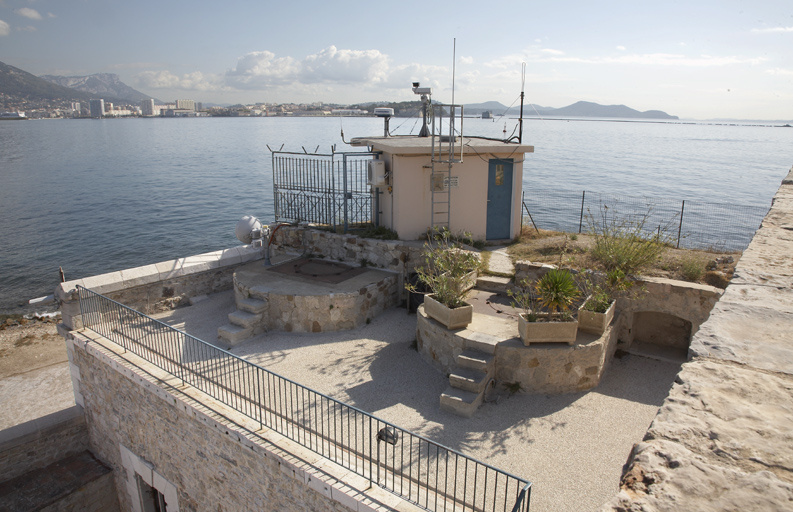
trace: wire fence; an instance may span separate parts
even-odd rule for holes
[[[660,233],[663,239],[681,248],[720,251],[742,251],[747,247],[770,207],[764,207],[635,196],[596,193],[589,191],[573,192],[544,189],[532,189],[524,192],[523,202],[524,224],[533,224],[540,229],[580,233],[586,233],[602,228],[604,219],[618,219],[630,224],[643,223],[646,231]]]
[[[531,483],[472,458],[272,372],[88,289],[78,286],[81,313],[84,326],[195,388],[259,423],[260,428],[267,427],[383,488],[427,510],[438,511],[529,512]]]

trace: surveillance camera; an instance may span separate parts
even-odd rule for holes
[[[413,82],[412,84],[414,88],[418,88],[420,85],[420,83],[418,82]]]

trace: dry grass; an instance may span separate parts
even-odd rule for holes
[[[523,260],[557,265],[561,264],[578,269],[590,269],[603,270],[602,266],[590,256],[589,251],[594,244],[594,237],[584,234],[578,234],[571,240],[572,234],[542,230],[538,233],[532,228],[524,227],[521,238],[507,250],[514,261]],[[735,265],[741,256],[740,252],[728,253],[697,250],[677,249],[671,247],[666,249],[657,261],[650,267],[642,271],[643,275],[696,282],[724,288],[732,277]]]

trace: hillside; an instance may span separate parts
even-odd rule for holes
[[[43,101],[87,101],[94,96],[84,92],[74,90],[51,83],[21,69],[0,62],[0,94],[5,102],[22,101],[32,102]]]
[[[136,104],[143,100],[154,98],[138,91],[120,81],[119,75],[111,73],[100,73],[87,76],[72,76],[44,75],[39,77],[52,83],[71,89],[88,93],[95,97],[112,97],[121,99]],[[156,104],[161,102],[155,99]]]
[[[523,110],[524,116],[549,116],[611,118],[660,119],[678,119],[678,116],[672,116],[660,110],[651,110],[642,112],[623,105],[602,105],[592,102],[580,101],[570,105],[559,108],[547,107],[534,104],[525,104]],[[490,111],[495,115],[501,115],[505,113],[511,116],[520,115],[520,106],[514,106],[510,108],[496,101],[490,101],[485,103],[465,104],[465,111],[466,115],[478,115],[485,111]]]

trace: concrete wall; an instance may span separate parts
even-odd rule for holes
[[[74,406],[10,428],[0,431],[0,483],[28,472],[45,467],[66,457],[82,452],[88,448],[88,432],[81,407]]]
[[[392,193],[387,192],[387,187],[381,187],[386,191],[381,196],[381,223],[397,232],[402,239],[415,240],[425,234],[432,223],[431,155],[396,155],[386,153],[383,157],[391,174]],[[453,164],[451,176],[458,178],[458,186],[451,189],[450,231],[469,231],[476,240],[486,240],[488,177],[488,159],[504,158],[513,161],[513,182],[510,229],[511,237],[518,236],[520,229],[520,205],[523,175],[522,158],[516,158],[509,153],[494,154],[490,152],[481,158],[469,153],[462,163]],[[436,164],[436,170],[448,170],[448,164]]]

